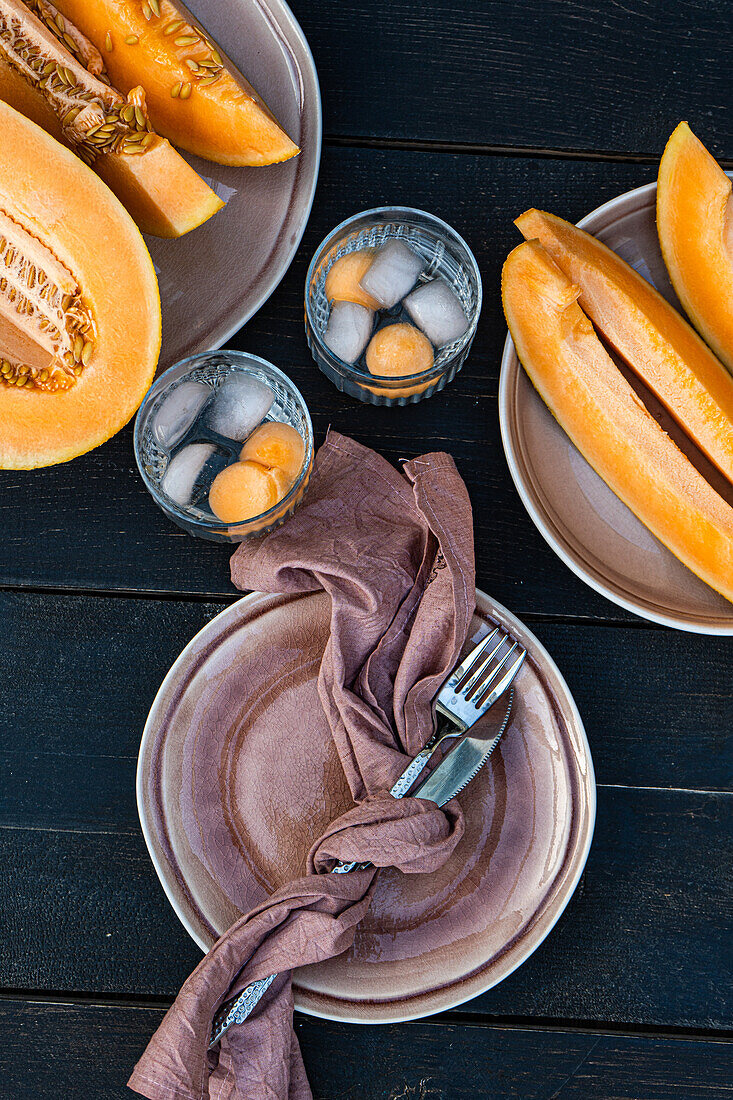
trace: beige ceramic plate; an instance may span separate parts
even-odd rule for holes
[[[711,634],[733,634],[733,606],[684,567],[617,498],[576,450],[540,399],[519,362],[511,338],[507,337],[502,362],[499,392],[499,410],[502,438],[510,472],[524,505],[541,534],[560,557],[579,577],[611,601],[649,620],[695,632]],[[620,196],[597,209],[577,224],[617,252],[679,309],[662,259],[655,224],[656,184],[650,184]]]
[[[319,168],[321,143],[321,99],[314,61],[302,31],[284,0],[190,0],[188,7],[221,45],[265,100],[291,138],[302,148],[298,157],[282,164],[259,168],[230,168],[183,154],[228,205],[207,222],[176,241],[146,238],[158,276],[163,310],[163,340],[160,370],[190,355],[220,346],[256,312],[277,286],[293,258],[309,216]]]
[[[318,743],[284,742],[278,734],[288,714],[321,711],[315,680],[329,628],[330,598],[319,592],[302,596],[247,596],[224,611],[195,637],[172,667],[155,700],[144,731],[138,765],[138,808],[150,854],[170,901],[192,937],[205,950],[241,915],[286,881],[301,875],[309,846],[329,821],[352,803],[324,718]],[[356,1022],[394,1022],[445,1010],[492,987],[519,966],[544,939],[564,909],[580,877],[591,842],[595,813],[595,788],[592,763],[582,723],[563,678],[537,639],[505,609],[479,592],[472,641],[496,621],[522,641],[530,654],[518,677],[512,722],[489,762],[459,798],[466,817],[466,833],[449,863],[434,875],[404,875],[392,869],[380,872],[372,908],[360,927],[353,948],[340,957],[296,972],[295,1005],[314,1015]],[[310,761],[306,787],[302,767],[288,767],[293,753]]]

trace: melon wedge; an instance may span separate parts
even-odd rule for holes
[[[94,168],[122,201],[143,231],[161,237],[178,237],[206,221],[223,206],[223,202],[163,137],[149,132],[144,93],[136,88],[127,99],[108,84],[101,56],[88,40],[46,0],[0,0],[0,97],[63,142]]]
[[[537,391],[576,447],[606,483],[661,542],[694,573],[733,602],[733,509],[718,495],[651,416],[601,344],[590,322],[578,303],[580,288],[572,283],[538,242],[533,240],[519,246],[507,257],[502,274],[502,295],[506,319],[518,355]]]
[[[98,446],[121,428],[135,412],[153,379],[161,341],[161,318],[157,282],[150,256],[135,223],[111,191],[80,159],[7,104],[0,102],[0,425],[0,469],[26,469],[63,462]]]
[[[515,220],[525,239],[538,239],[572,283],[580,287],[579,304],[608,343],[653,392],[688,435],[729,480],[733,481],[733,378],[681,315],[644,279],[619,256],[589,234],[551,214],[531,208]]]
[[[733,372],[733,205],[731,180],[685,122],[681,122],[671,136],[660,161],[657,195],[657,228],[664,260],[676,293],[694,325],[728,368]]]
[[[297,145],[288,137],[261,98],[180,0],[89,0],[55,0],[64,15],[68,16],[102,53],[114,85],[126,92],[140,84],[145,90],[154,129],[181,148],[215,162],[234,166],[265,165],[289,159],[299,152]]]

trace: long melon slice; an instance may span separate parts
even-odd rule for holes
[[[503,304],[508,325],[518,355],[537,391],[576,447],[606,483],[662,543],[694,573],[733,602],[733,509],[718,495],[651,416],[601,344],[588,318],[578,304],[580,288],[572,283],[537,241],[529,241],[515,248],[505,262],[502,277]]]
[[[686,321],[652,286],[615,253],[587,233],[559,217],[531,208],[515,221],[525,239],[538,239],[572,283],[580,287],[579,304],[606,340],[661,401],[682,428],[727,478],[733,481],[733,378]]]
[[[47,0],[0,0],[0,97],[74,151],[100,175],[132,214],[142,231],[161,237],[178,237],[204,222],[223,206],[223,202],[166,140],[151,131],[143,92],[138,87],[126,98],[109,85],[102,59],[95,47]]]
[[[0,397],[0,469],[27,469],[66,461],[103,443],[132,417],[153,379],[161,341],[161,316],[157,282],[151,259],[138,228],[114,194],[78,157],[4,102],[0,102]]]
[[[733,372],[733,204],[731,180],[685,122],[681,122],[670,137],[660,163],[657,196],[657,228],[663,256],[675,291],[694,325],[729,369]]]
[[[220,47],[179,0],[56,0],[57,5],[101,51],[114,85],[126,92],[138,85],[144,87],[154,128],[177,146],[212,161],[234,166],[265,165],[289,159],[299,152],[297,145],[289,138],[265,104]]]

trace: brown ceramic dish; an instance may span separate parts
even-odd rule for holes
[[[502,363],[499,393],[499,411],[503,444],[512,478],[532,521],[555,552],[581,579],[613,602],[649,620],[693,632],[720,635],[733,635],[733,606],[682,565],[615,496],[574,447],[537,394],[519,362],[511,338],[507,337]],[[662,258],[655,224],[656,184],[650,184],[620,196],[589,214],[578,224],[623,257],[679,309],[679,303],[673,291]],[[662,424],[684,449],[682,435],[667,417]]]
[[[304,35],[284,0],[191,0],[190,9],[254,85],[292,139],[301,147],[301,153],[290,161],[262,168],[229,168],[183,154],[228,205],[200,227],[178,240],[146,239],[158,275],[163,313],[163,339],[160,370],[194,354],[220,346],[259,309],[281,280],[295,254],[310,213],[319,168],[322,133],[320,91],[314,62]]]
[[[371,1023],[404,1020],[444,1010],[489,989],[519,966],[545,938],[568,902],[583,869],[591,841],[595,814],[595,788],[592,761],[581,721],[561,674],[535,637],[505,609],[480,592],[470,645],[496,621],[528,647],[528,658],[517,680],[513,719],[494,756],[459,798],[466,816],[466,834],[448,864],[434,875],[405,876],[391,869],[380,872],[372,909],[358,930],[354,947],[343,956],[296,972],[295,1001],[300,1010],[328,1018]],[[225,610],[191,641],[166,677],[146,722],[138,764],[138,806],[146,842],[165,891],[187,930],[204,950],[239,916],[282,883],[301,874],[307,849],[328,821],[350,805],[350,797],[325,721],[320,742],[284,744],[278,736],[286,712],[321,709],[315,683],[329,625],[329,597],[320,593],[301,596],[248,596]],[[311,762],[308,786],[303,788],[302,767],[296,773],[287,766],[290,753],[304,754]]]

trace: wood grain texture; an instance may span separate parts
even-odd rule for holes
[[[718,1100],[727,1093],[733,1067],[731,1044],[693,1039],[605,1034],[598,1032],[449,1023],[444,1019],[384,1027],[362,1026],[358,1028],[296,1016],[296,1028],[315,1100],[466,1100],[477,1097],[495,1100],[664,1100],[695,1096],[696,1100]],[[132,1095],[125,1087],[127,1076],[162,1016],[162,1010],[127,1006],[87,1005],[0,1000],[0,1067],[7,1096],[19,1100],[53,1096],[55,1100],[84,1096],[100,1100],[124,1100]]]
[[[582,885],[555,929],[531,959],[503,983],[466,1006],[485,1017],[512,1017],[675,1027],[730,1028],[733,1022],[725,964],[729,930],[727,900],[731,891],[733,795],[601,788],[596,834]],[[0,957],[0,989],[71,991],[99,994],[173,996],[201,956],[168,904],[139,833],[46,828],[0,827],[0,926],[4,931],[4,949]]]
[[[0,651],[5,655],[0,676],[0,824],[42,827],[137,831],[135,771],[140,738],[149,707],[170,666],[193,635],[222,609],[219,603],[2,593],[0,597]],[[586,726],[599,784],[733,791],[733,744],[728,734],[733,722],[733,700],[725,685],[729,682],[730,641],[667,631],[539,623],[533,627],[567,679]],[[639,671],[644,668],[643,690],[638,690]]]
[[[265,307],[231,343],[270,359],[288,372],[307,398],[319,442],[330,425],[380,450],[392,461],[440,448],[452,453],[469,487],[474,507],[478,574],[481,585],[518,614],[527,613],[634,619],[586,587],[558,560],[532,526],[511,482],[500,443],[496,399],[499,363],[506,332],[499,297],[499,273],[505,254],[521,239],[511,220],[529,205],[537,204],[576,220],[598,203],[654,177],[649,167],[592,162],[340,149],[326,151],[315,208],[302,245],[286,278]],[[484,282],[484,307],[476,341],[464,370],[446,391],[414,407],[387,409],[365,405],[339,393],[315,368],[303,334],[303,286],[309,258],[325,233],[350,213],[387,202],[416,205],[451,221],[476,250]],[[4,535],[0,559],[0,583],[125,591],[234,594],[228,578],[229,549],[190,538],[165,518],[148,495],[136,471],[129,428],[100,449],[60,467],[28,472],[0,472],[0,523]]]
[[[488,0],[472,5],[440,0],[417,6],[406,0],[348,0],[297,0],[294,8],[313,49],[322,87],[326,133],[576,150],[605,150],[658,156],[675,125],[685,117],[717,154],[733,156],[728,114],[730,82],[726,40],[732,24],[727,0],[641,0],[637,3],[553,0]]]

